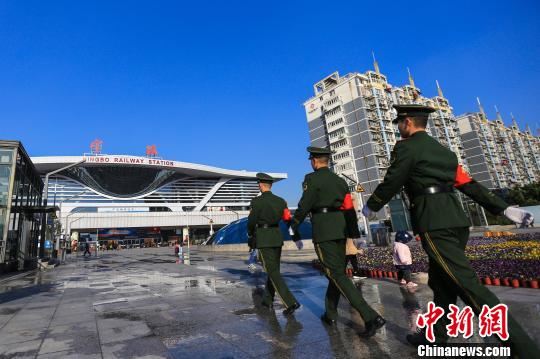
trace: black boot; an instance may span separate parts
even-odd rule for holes
[[[386,323],[385,319],[380,316],[377,316],[376,318],[372,320],[365,323],[365,331],[359,334],[361,337],[368,338],[374,335],[375,335],[376,331],[386,324],[384,323]]]
[[[336,324],[336,320],[332,319],[331,319],[327,316],[326,311],[320,318],[324,323],[330,326],[335,326]]]
[[[417,347],[421,345],[428,345],[437,343],[438,344],[443,344],[447,342],[447,339],[436,338],[436,339],[435,343],[432,343],[427,340],[426,336],[425,329],[419,329],[416,333],[410,334],[407,335],[406,338],[409,343],[414,346]]]
[[[295,303],[283,311],[283,314],[287,316],[290,315],[292,315],[301,305],[297,302]]]

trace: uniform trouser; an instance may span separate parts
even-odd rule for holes
[[[465,249],[469,236],[469,229],[465,227],[458,227],[421,233],[422,245],[429,258],[428,284],[434,293],[434,303],[444,309],[445,313],[449,313],[448,305],[456,303],[458,296],[471,307],[478,317],[483,305],[494,306],[500,303],[499,299],[489,290],[481,284],[476,274],[465,255]],[[512,348],[513,355],[517,355],[521,358],[540,358],[540,353],[535,344],[511,315],[509,313],[508,318],[509,343]],[[450,322],[444,315],[434,326],[436,339],[443,342],[447,339],[446,326]]]
[[[269,248],[260,248],[258,249],[261,260],[268,277],[266,283],[265,290],[262,301],[266,304],[272,304],[276,292],[287,309],[297,302],[296,299],[290,291],[282,277],[280,271],[280,260],[282,248],[280,247],[271,247]]]
[[[315,249],[326,275],[329,280],[329,284],[326,292],[325,301],[326,315],[329,319],[336,320],[339,300],[341,294],[348,300],[353,308],[359,312],[365,322],[371,321],[377,317],[378,313],[369,306],[351,280],[346,276],[345,272],[346,264],[345,259],[346,255],[345,248],[345,238],[339,240],[327,241],[314,244]]]

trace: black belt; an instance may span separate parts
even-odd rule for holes
[[[415,193],[415,196],[436,194],[441,193],[450,193],[454,192],[454,187],[451,185],[443,184],[441,185],[437,185],[428,187],[423,189],[419,192]]]
[[[323,207],[321,208],[314,209],[310,212],[313,214],[328,213],[341,211],[339,210],[341,209],[337,208]]]
[[[275,228],[279,227],[279,224],[272,224],[274,225],[266,224],[257,224],[257,228]]]

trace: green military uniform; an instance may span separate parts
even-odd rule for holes
[[[469,236],[469,221],[464,212],[457,194],[453,191],[454,186],[494,214],[500,214],[507,208],[507,204],[484,187],[473,180],[458,165],[457,156],[424,131],[418,131],[408,138],[396,143],[391,156],[391,164],[382,183],[376,188],[366,205],[372,211],[378,211],[396,194],[404,187],[410,201],[410,213],[414,232],[420,234],[423,247],[429,258],[429,285],[434,293],[434,302],[448,313],[448,304],[455,304],[458,296],[479,315],[483,305],[494,306],[500,302],[495,295],[480,283],[464,252]],[[534,343],[513,318],[509,316],[509,340],[520,357],[528,357],[529,353],[536,352]],[[420,106],[395,106],[398,111],[398,117],[394,122],[406,117],[428,116],[432,109]],[[448,321],[445,315],[437,323],[435,330],[437,341],[443,342],[447,341],[446,328]],[[535,354],[537,359],[540,354]]]
[[[283,243],[283,237],[279,227],[279,222],[288,212],[287,204],[285,200],[280,197],[275,195],[270,191],[266,191],[251,201],[251,209],[248,219],[248,236],[254,239],[254,247],[259,250],[259,254],[268,277],[263,298],[263,304],[268,307],[272,307],[275,293],[279,296],[286,308],[291,308],[295,306],[299,306],[297,301],[288,288],[280,273],[280,260]],[[272,183],[273,179],[269,176],[260,172],[257,176],[260,182]]]
[[[350,194],[346,181],[334,173],[327,167],[322,167],[305,176],[303,184],[303,193],[292,221],[292,229],[296,232],[300,223],[311,213],[312,233],[315,250],[329,281],[325,299],[325,307],[326,311],[324,315],[328,322],[336,322],[338,302],[341,294],[350,302],[351,306],[359,312],[366,323],[374,320],[379,317],[376,311],[369,306],[353,283],[345,274],[346,262],[345,258],[346,254],[345,247],[347,237],[359,237],[355,208],[348,212],[352,214],[356,233],[350,235],[347,230],[352,227],[347,225],[346,217],[340,208],[344,203],[346,196]],[[332,152],[323,148],[308,147],[311,156],[329,156]]]

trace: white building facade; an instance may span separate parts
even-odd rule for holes
[[[156,158],[124,155],[89,155],[85,156],[32,157],[32,161],[42,177],[48,173],[84,159],[85,163],[50,176],[48,183],[48,204],[60,207],[60,221],[69,231],[79,229],[154,227],[180,228],[184,226],[198,226],[225,225],[248,214],[250,201],[259,194],[256,172],[232,170],[203,165]],[[268,173],[279,181],[288,177],[285,173]]]

